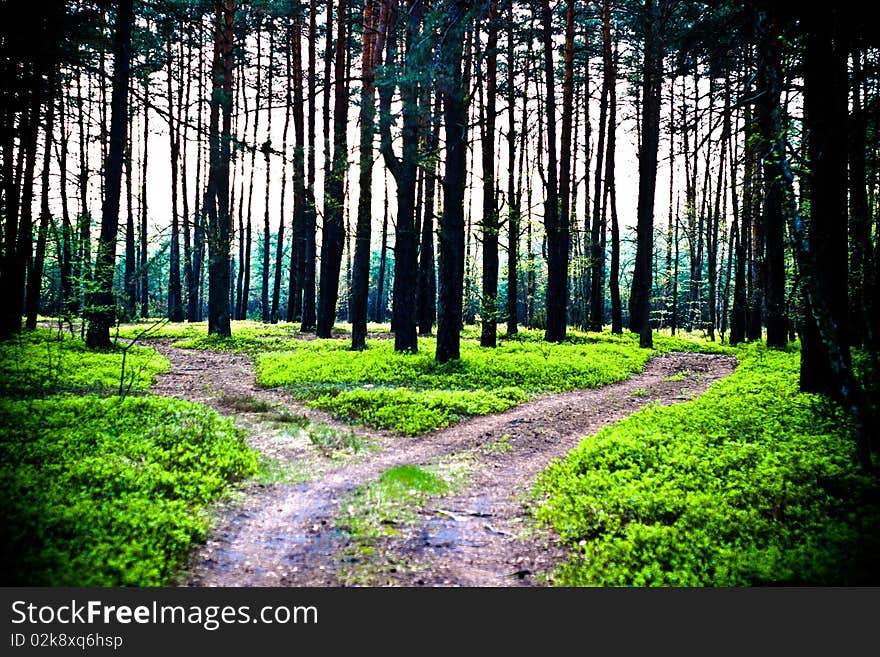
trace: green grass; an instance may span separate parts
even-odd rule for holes
[[[0,396],[17,398],[43,395],[61,391],[82,392],[106,392],[119,390],[123,356],[122,350],[115,347],[106,351],[89,350],[81,339],[46,329],[37,329],[23,333],[11,340],[0,343]],[[126,356],[125,387],[140,390],[148,388],[157,374],[165,371],[169,366],[168,360],[150,348],[134,345]]]
[[[0,495],[2,502],[2,579],[4,584],[63,586],[151,586],[167,584],[177,568],[184,563],[192,543],[203,539],[209,523],[204,508],[223,493],[229,482],[257,471],[256,455],[246,446],[241,430],[206,407],[182,401],[155,397],[55,396],[41,400],[0,400]]]
[[[819,396],[798,393],[798,354],[767,351],[752,347],[742,352],[739,370],[690,403],[645,409],[583,441],[567,458],[552,465],[540,478],[536,493],[541,502],[537,517],[554,527],[572,550],[571,561],[559,567],[554,578],[561,585],[643,586],[730,586],[811,584],[842,585],[877,583],[880,548],[880,487],[876,478],[861,474],[856,465],[854,442],[845,429],[846,422],[840,410]]]
[[[546,344],[538,331],[521,331],[514,340],[502,341],[497,349],[484,349],[471,339],[462,341],[462,359],[439,366],[434,359],[435,339],[420,338],[418,354],[398,354],[389,340],[370,340],[366,351],[350,351],[347,341],[333,340],[300,341],[287,350],[262,353],[257,356],[257,380],[261,386],[291,388],[300,399],[345,419],[412,436],[446,426],[467,417],[503,411],[539,393],[597,387],[619,381],[641,370],[653,353],[673,351],[700,351],[733,352],[730,348],[711,343],[657,335],[657,351],[639,350],[637,336],[572,332],[563,344]]]

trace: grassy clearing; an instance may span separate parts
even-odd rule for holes
[[[257,456],[246,447],[241,430],[206,407],[178,400],[152,397],[58,397],[29,400],[0,400],[0,498],[4,515],[1,526],[3,551],[0,568],[4,584],[63,586],[150,586],[166,584],[185,559],[193,542],[203,539],[208,523],[205,507],[220,496],[231,481],[257,472]]]
[[[123,353],[120,347],[105,351],[89,350],[81,339],[46,329],[37,329],[23,333],[11,340],[0,343],[0,396],[17,398],[37,396],[65,391],[85,393],[90,392],[115,392],[119,389],[122,372]],[[168,360],[151,349],[137,345],[130,348],[126,357],[124,383],[125,389],[142,390],[148,388],[157,374],[169,368]]]
[[[639,349],[637,335],[587,334],[573,331],[566,342],[559,344],[544,343],[538,331],[522,331],[515,339],[502,342],[496,350],[483,349],[471,339],[462,342],[462,359],[439,366],[434,360],[435,340],[421,337],[417,354],[395,353],[389,340],[371,340],[366,351],[352,352],[343,340],[320,340],[297,342],[294,349],[258,354],[257,361],[257,382],[266,387],[290,387],[300,399],[345,419],[404,434],[415,435],[452,424],[465,417],[500,412],[524,401],[534,394],[595,387],[619,381],[642,369],[653,353],[675,351],[733,352],[728,348],[717,344],[658,335],[656,352]]]
[[[572,560],[558,569],[555,580],[562,585],[608,585],[741,586],[779,584],[851,585],[877,582],[880,547],[880,488],[877,479],[860,474],[855,464],[854,441],[846,435],[843,413],[821,397],[798,393],[798,355],[751,348],[743,351],[738,372],[717,383],[697,400],[675,406],[646,409],[587,439],[564,460],[556,463],[541,476],[536,494],[541,501],[538,518],[554,527],[572,548]]]

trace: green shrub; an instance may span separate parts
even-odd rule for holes
[[[350,351],[348,343],[338,340],[319,340],[298,342],[295,349],[262,353],[257,356],[257,379],[260,385],[270,387],[289,386],[300,399],[344,418],[405,434],[417,434],[449,425],[465,417],[499,412],[524,401],[534,394],[595,387],[619,381],[642,369],[652,352],[638,348],[637,337],[613,336],[609,333],[572,335],[570,340],[560,344],[548,344],[525,332],[521,339],[505,341],[495,349],[485,349],[468,340],[462,341],[462,359],[441,365],[434,361],[435,340],[421,337],[418,354],[395,353],[389,340],[370,340],[365,351]],[[702,343],[692,343],[691,350],[700,348]]]
[[[715,384],[697,400],[675,406],[645,409],[583,441],[567,458],[552,465],[540,478],[536,493],[542,500],[537,517],[553,526],[574,551],[571,561],[557,569],[557,582],[564,585],[640,585],[739,586],[774,584],[858,584],[877,580],[877,556],[880,545],[880,490],[877,479],[861,474],[855,464],[854,440],[848,436],[841,411],[819,396],[798,393],[798,353],[743,351],[742,362],[735,374]]]
[[[64,586],[149,586],[165,584],[187,556],[191,543],[202,539],[209,524],[202,509],[221,494],[229,482],[256,471],[256,456],[245,444],[242,432],[209,408],[183,401],[154,397],[55,397],[25,401],[0,400],[0,499],[3,508],[2,533],[3,552],[0,570],[4,584]]]
[[[63,391],[98,392],[119,390],[123,355],[121,347],[103,351],[90,350],[82,340],[46,329],[37,329],[22,334],[13,339],[0,343],[0,397],[25,397]],[[157,374],[166,371],[169,366],[168,360],[150,348],[136,345],[129,349],[126,359],[125,388],[131,383],[132,390],[149,388]]]

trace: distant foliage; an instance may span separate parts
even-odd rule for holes
[[[861,474],[855,464],[855,441],[847,435],[844,413],[821,397],[798,393],[798,354],[751,348],[742,352],[742,363],[735,374],[717,383],[697,400],[676,406],[646,409],[584,440],[578,449],[548,469],[538,483],[539,518],[554,527],[573,550],[572,560],[557,571],[557,583],[565,585],[640,586],[744,586],[778,584],[860,584],[877,581],[880,534],[880,487],[877,480]]]
[[[62,391],[97,392],[108,390],[116,391],[119,387],[123,355],[121,349],[102,351],[90,351],[83,341],[65,334],[45,329],[37,329],[17,336],[11,340],[0,343],[0,396],[21,397],[39,395]],[[136,345],[128,351],[126,366],[126,386],[133,377],[132,389],[147,389],[153,382],[155,375],[168,369],[169,361],[153,350]]]
[[[184,562],[192,543],[203,539],[209,523],[203,508],[220,495],[229,482],[257,471],[256,455],[246,446],[242,432],[209,408],[183,401],[152,397],[58,397],[16,401],[0,399],[0,501],[3,517],[0,527],[3,549],[0,570],[3,584],[63,586],[152,586],[165,584]]]

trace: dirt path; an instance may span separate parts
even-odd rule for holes
[[[245,356],[176,349],[164,341],[152,344],[173,363],[153,388],[156,393],[203,402],[226,414],[235,414],[255,448],[282,463],[296,463],[309,481],[250,483],[233,503],[220,511],[217,526],[206,544],[198,548],[181,583],[191,586],[339,586],[340,557],[347,540],[333,527],[333,518],[344,495],[396,465],[427,465],[450,455],[469,454],[472,458],[471,475],[461,492],[434,500],[419,512],[419,520],[400,539],[382,544],[371,560],[380,564],[370,584],[496,586],[538,584],[564,553],[548,532],[530,531],[529,511],[523,499],[538,473],[553,459],[575,447],[580,439],[654,401],[665,404],[692,399],[716,380],[732,372],[736,361],[728,355],[670,354],[654,358],[641,373],[625,381],[602,388],[545,396],[496,415],[478,417],[413,439],[360,429],[354,430],[378,449],[349,459],[329,459],[305,439],[289,438],[260,413],[239,410],[256,400],[350,432],[351,428],[303,405],[280,391],[257,388],[251,360]],[[504,451],[485,449],[501,440],[507,445]]]

